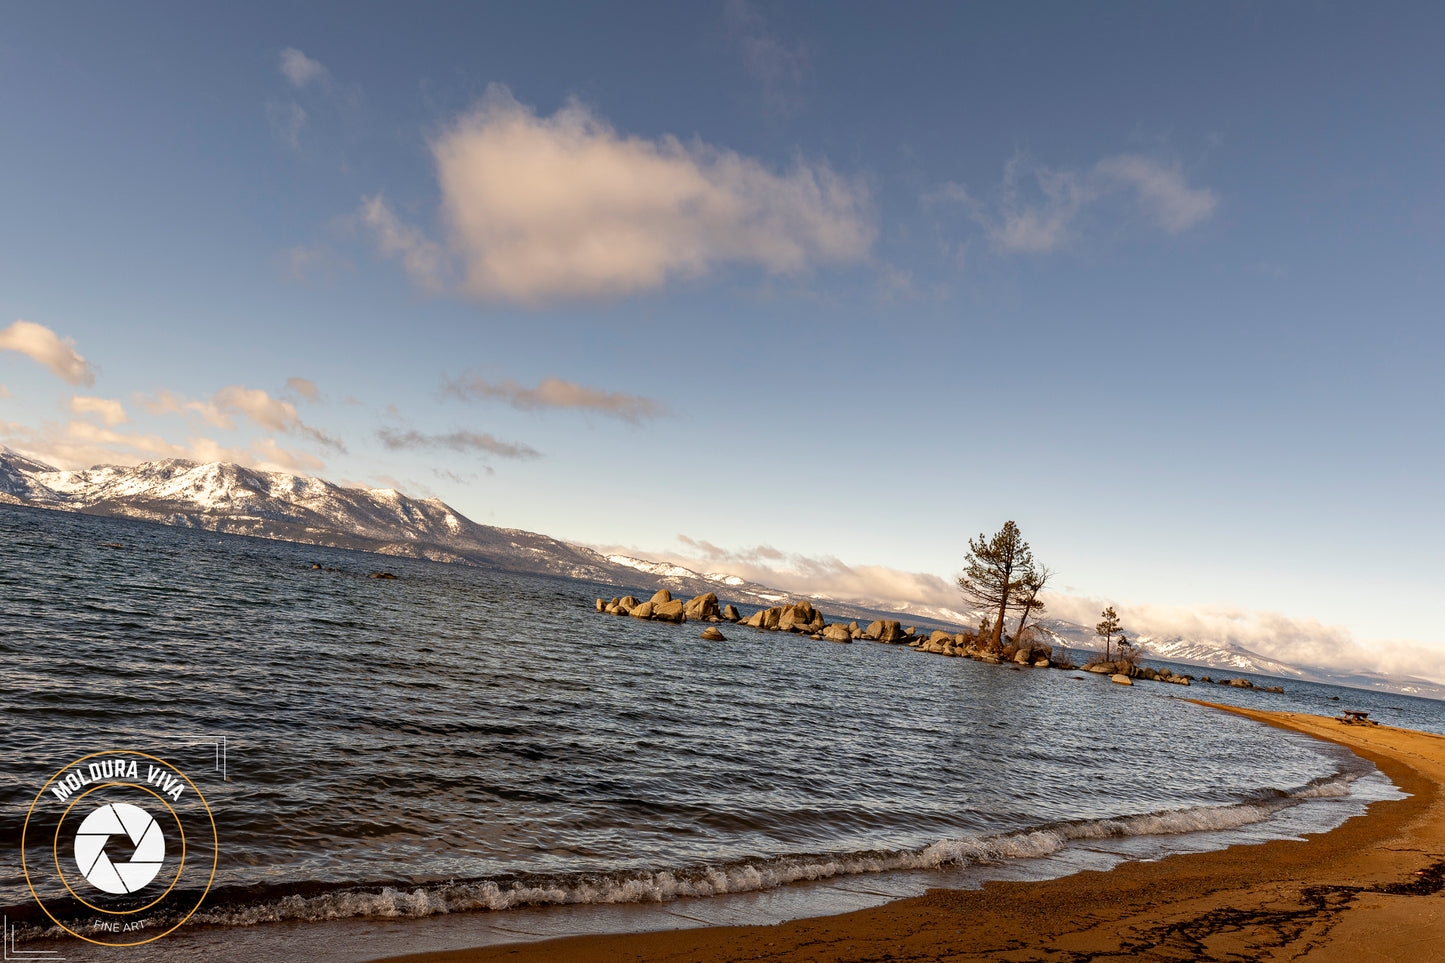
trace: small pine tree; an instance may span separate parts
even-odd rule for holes
[[[1096,626],[1096,634],[1105,638],[1106,644],[1105,661],[1111,661],[1111,651],[1112,635],[1120,631],[1121,625],[1117,614],[1112,606],[1104,610],[1101,614],[1103,618]]]

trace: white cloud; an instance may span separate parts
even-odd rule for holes
[[[1178,163],[1167,165],[1140,155],[1119,155],[1099,162],[1094,169],[1100,177],[1114,180],[1133,189],[1139,200],[1153,215],[1159,227],[1172,234],[1177,234],[1211,217],[1218,203],[1218,196],[1210,189],[1190,188]]]
[[[705,540],[679,535],[678,539],[686,547],[682,553],[663,553],[663,558],[697,571],[723,572],[796,593],[822,595],[845,600],[856,600],[867,603],[902,603],[908,605],[960,609],[962,604],[957,587],[939,576],[876,565],[852,565],[831,556],[811,556],[784,552],[766,544],[734,550],[725,549]],[[638,550],[630,549],[627,554],[638,554]],[[657,557],[644,553],[642,557]]]
[[[95,415],[108,428],[130,421],[122,405],[118,400],[76,395],[72,397],[70,404],[71,412],[77,415]]]
[[[374,232],[379,252],[386,257],[399,257],[407,274],[414,283],[429,293],[438,294],[447,289],[450,256],[444,247],[426,236],[422,231],[401,221],[394,215],[381,196],[377,196],[364,199],[359,214],[361,221]]]
[[[252,440],[251,449],[261,461],[258,467],[290,473],[309,473],[318,471],[324,468],[324,461],[310,454],[283,447],[274,438],[265,437]]]
[[[1048,617],[1062,618],[1091,628],[1097,621],[1103,607],[1113,603],[1129,635],[1238,645],[1269,658],[1291,664],[1347,673],[1374,672],[1393,677],[1414,676],[1445,684],[1445,650],[1412,640],[1392,639],[1357,640],[1346,628],[1268,611],[1253,611],[1222,605],[1174,606],[1109,602],[1104,600],[1051,594],[1047,596]]]
[[[686,144],[668,135],[655,140],[621,135],[575,101],[545,119],[515,100],[506,89],[494,87],[480,104],[432,143],[442,195],[442,212],[450,231],[446,249],[397,219],[378,196],[364,199],[360,218],[375,231],[383,255],[400,257],[416,283],[433,292],[444,286],[449,263],[459,264],[462,290],[477,298],[536,304],[563,298],[615,297],[658,288],[673,279],[699,277],[723,264],[747,264],[774,274],[796,275],[818,264],[857,261],[867,257],[874,235],[867,189],[822,165],[796,161],[786,173],[775,173],[756,160],[698,142]]]
[[[44,326],[23,320],[18,320],[0,332],[0,349],[18,352],[45,366],[56,376],[73,385],[93,385],[96,373],[94,367],[76,352],[74,339],[60,337]]]
[[[206,436],[191,436],[183,443],[175,443],[155,434],[118,431],[112,427],[77,419],[71,419],[63,424],[48,423],[38,430],[11,423],[0,422],[0,439],[12,447],[36,459],[63,469],[80,469],[102,464],[133,465],[144,461],[176,458],[202,463],[227,462],[260,469],[288,472],[314,472],[324,468],[324,462],[311,455],[283,447],[270,437],[253,438],[249,448],[230,447]]]
[[[288,47],[281,52],[278,65],[281,74],[294,86],[299,89],[314,84],[327,87],[331,81],[331,76],[327,68],[298,49]]]
[[[804,92],[811,73],[811,53],[804,43],[789,45],[770,30],[761,14],[745,0],[730,0],[725,8],[725,20],[733,43],[740,52],[745,69],[762,90],[764,100],[773,111],[781,115],[791,114],[801,108],[806,98]]]
[[[448,381],[443,389],[450,395],[463,399],[494,398],[504,400],[514,407],[523,410],[546,408],[580,409],[605,415],[634,423],[663,414],[664,408],[660,403],[644,397],[592,388],[554,377],[545,378],[536,388],[522,386],[510,379],[499,382],[488,382],[476,374],[466,374],[454,381]]]
[[[1211,189],[1190,187],[1180,165],[1130,153],[1103,158],[1088,169],[1058,169],[1040,165],[1023,155],[1015,156],[1005,166],[1003,181],[997,190],[982,198],[956,182],[947,182],[922,196],[925,205],[956,204],[978,223],[995,249],[1008,253],[1041,254],[1071,248],[1081,239],[1091,219],[1120,215],[1126,208],[1125,201],[1132,200],[1156,228],[1175,235],[1210,219],[1220,200]]]
[[[325,431],[305,423],[292,402],[273,397],[263,390],[247,388],[243,385],[230,385],[219,390],[206,400],[191,400],[165,389],[158,390],[153,397],[142,401],[143,407],[153,415],[191,413],[200,417],[213,426],[225,430],[235,429],[237,417],[245,418],[260,427],[273,431],[303,435],[334,450],[344,451],[346,446]],[[304,379],[291,379],[287,384],[293,390],[299,390],[292,382],[299,381],[311,384]]]

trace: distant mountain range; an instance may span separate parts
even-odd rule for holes
[[[318,478],[252,469],[229,463],[200,464],[176,459],[142,463],[133,467],[100,466],[78,471],[58,470],[0,445],[0,502],[96,515],[131,518],[164,524],[405,557],[588,580],[615,587],[620,592],[666,588],[685,597],[713,591],[725,602],[766,607],[805,596],[720,573],[701,573],[670,563],[599,552],[536,533],[477,524],[438,499],[413,499],[391,489],[345,488]],[[1443,698],[1445,687],[1419,679],[1392,680],[1372,675],[1346,675],[1289,665],[1235,645],[1193,640],[1140,638],[1154,657],[1193,665]],[[842,599],[806,595],[835,618],[864,619],[895,617],[930,627],[976,626],[980,613],[936,607],[912,607],[873,600]],[[1096,646],[1091,628],[1046,618],[1039,625],[1058,642],[1086,650]]]

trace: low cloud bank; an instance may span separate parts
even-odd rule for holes
[[[1376,673],[1393,678],[1414,677],[1445,684],[1445,649],[1409,639],[1358,639],[1346,628],[1272,612],[1247,610],[1216,605],[1168,606],[1128,603],[1047,592],[1045,617],[1072,622],[1091,629],[1106,606],[1114,605],[1129,636],[1234,645],[1285,663],[1343,673]],[[666,560],[700,572],[735,574],[754,582],[801,594],[820,595],[872,604],[969,610],[953,581],[930,573],[913,572],[875,565],[852,565],[830,556],[816,557],[784,552],[767,545],[727,550],[708,541],[681,535],[682,552],[649,553],[636,549],[617,549],[637,557]]]

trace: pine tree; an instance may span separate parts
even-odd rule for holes
[[[1044,612],[1045,604],[1039,596],[1055,573],[1045,565],[1032,565],[1022,578],[1022,585],[1017,604],[1020,613],[1018,627],[1015,634],[1015,640],[1022,642],[1024,626],[1031,615],[1036,616]]]
[[[1113,634],[1120,631],[1121,623],[1112,605],[1102,612],[1103,620],[1096,625],[1096,634],[1106,638],[1106,656],[1105,661],[1111,661],[1110,657],[1111,643]]]
[[[971,539],[964,573],[958,579],[958,585],[967,601],[978,607],[996,609],[997,615],[992,620],[991,637],[985,644],[995,651],[1002,649],[1002,636],[1007,610],[1016,603],[1019,594],[1035,571],[1031,549],[1022,538],[1015,522],[1009,521],[990,539],[981,534],[977,539]]]

